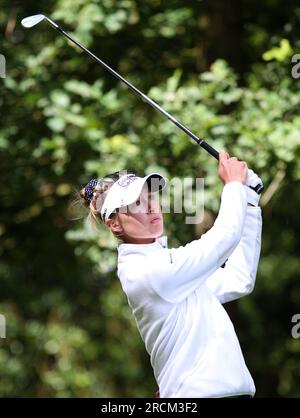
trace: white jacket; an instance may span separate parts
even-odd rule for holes
[[[247,368],[232,324],[225,310],[221,304],[238,298],[251,292],[254,286],[260,251],[262,222],[260,207],[248,207],[245,187],[240,182],[231,182],[223,187],[220,210],[213,227],[199,239],[178,248],[163,248],[158,239],[152,244],[119,244],[118,249],[118,275],[137,323],[138,328],[150,356],[155,377],[158,383],[161,397],[219,397],[246,394],[254,395],[255,387],[251,376]],[[227,260],[225,268],[220,267]]]

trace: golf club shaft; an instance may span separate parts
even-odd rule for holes
[[[58,31],[68,38],[68,39],[74,43],[80,48],[91,56],[94,60],[100,64],[113,75],[118,79],[128,86],[130,89],[136,93],[143,99],[153,107],[163,114],[179,128],[183,131],[189,136],[199,145],[204,149],[210,154],[218,160],[219,158],[219,152],[202,139],[201,139],[192,132],[185,126],[169,113],[166,111],[154,101],[134,86],[128,81],[99,58],[71,36],[61,28],[54,22],[51,19],[47,18],[48,22]]]

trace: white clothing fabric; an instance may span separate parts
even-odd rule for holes
[[[233,325],[222,304],[250,293],[254,286],[260,253],[262,220],[260,207],[248,207],[245,187],[240,182],[231,182],[224,186],[218,216],[212,228],[200,238],[178,248],[170,249],[162,245],[163,240],[159,239],[150,244],[119,244],[118,249],[118,275],[123,289],[126,294],[140,333],[150,357],[155,377],[159,386],[160,397],[221,397],[255,393],[254,383],[246,365]],[[225,267],[220,267],[226,262]]]

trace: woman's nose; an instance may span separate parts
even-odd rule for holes
[[[153,213],[154,210],[152,201],[151,200],[150,198],[148,201],[148,211],[149,213]]]
[[[157,202],[153,201],[151,202],[149,202],[148,207],[148,211],[150,214],[154,213],[158,213],[159,211],[159,205],[158,207]]]

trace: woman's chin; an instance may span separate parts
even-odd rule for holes
[[[162,235],[163,231],[163,225],[159,224],[153,225],[156,227],[154,228],[153,229],[153,238],[157,238]]]

